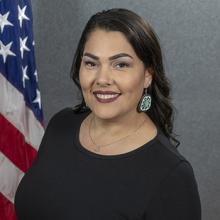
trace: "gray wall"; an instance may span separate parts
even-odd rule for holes
[[[219,135],[220,131],[220,100],[219,96],[220,92],[220,23],[220,0],[166,0],[162,1],[148,0],[143,1],[139,0],[133,1],[118,0],[112,1],[99,1],[49,0],[32,0],[36,49],[36,56],[39,76],[39,80],[46,123],[53,114],[64,107],[77,104],[76,88],[68,76],[75,48],[82,30],[87,20],[91,15],[99,10],[115,7],[124,7],[133,10],[148,20],[152,25],[159,36],[164,55],[167,74],[173,85],[173,101],[178,111],[176,116],[175,129],[176,133],[180,134],[179,139],[181,143],[179,150],[192,163],[199,186],[204,220],[216,220],[220,218],[220,139]]]

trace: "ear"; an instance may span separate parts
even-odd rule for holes
[[[145,73],[144,88],[146,88],[150,86],[152,79],[153,72],[152,68],[146,68]]]

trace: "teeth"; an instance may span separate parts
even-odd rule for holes
[[[97,97],[103,99],[107,99],[116,97],[120,94],[116,94],[112,95],[114,94],[110,95],[111,94],[107,95],[101,94],[96,94]]]

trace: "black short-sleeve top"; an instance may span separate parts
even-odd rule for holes
[[[201,220],[201,207],[197,184],[191,164],[186,160],[170,142],[166,136],[159,130],[155,138],[143,145],[129,152],[116,155],[103,155],[92,152],[82,146],[79,140],[79,132],[80,126],[83,120],[88,114],[88,112],[76,114],[72,108],[65,108],[53,116],[48,125],[41,143],[36,159],[31,167],[24,176],[20,183],[15,196],[15,207],[18,220]]]

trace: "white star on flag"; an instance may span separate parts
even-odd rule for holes
[[[41,108],[41,103],[40,92],[37,88],[36,92],[36,94],[37,92],[36,97],[33,101],[33,103],[38,103],[40,110]]]
[[[21,37],[20,39],[20,46],[21,56],[23,60],[23,56],[24,50],[29,51],[31,50],[26,46],[26,45],[28,37],[24,38],[23,41]]]
[[[29,78],[27,74],[27,70],[28,66],[26,65],[24,69],[22,66],[23,79],[22,77],[23,85],[24,89],[25,87],[25,80],[29,80]]]
[[[7,13],[3,15],[3,14],[0,13],[0,20],[1,34],[2,32],[3,34],[4,28],[6,25],[13,26],[13,24],[12,23],[8,21],[8,17],[10,13],[11,12],[7,12]]]
[[[35,70],[34,75],[36,77],[36,81],[38,81],[38,75],[37,70]]]
[[[4,56],[3,57],[4,64],[6,61],[7,56],[11,55],[12,56],[16,56],[10,49],[12,45],[13,42],[8,43],[10,44],[5,45],[1,42],[3,41],[0,41],[0,55]]]
[[[22,27],[22,24],[23,20],[31,20],[25,15],[26,7],[28,6],[25,6],[21,9],[19,5],[18,6],[18,18],[20,22],[20,27]]]

